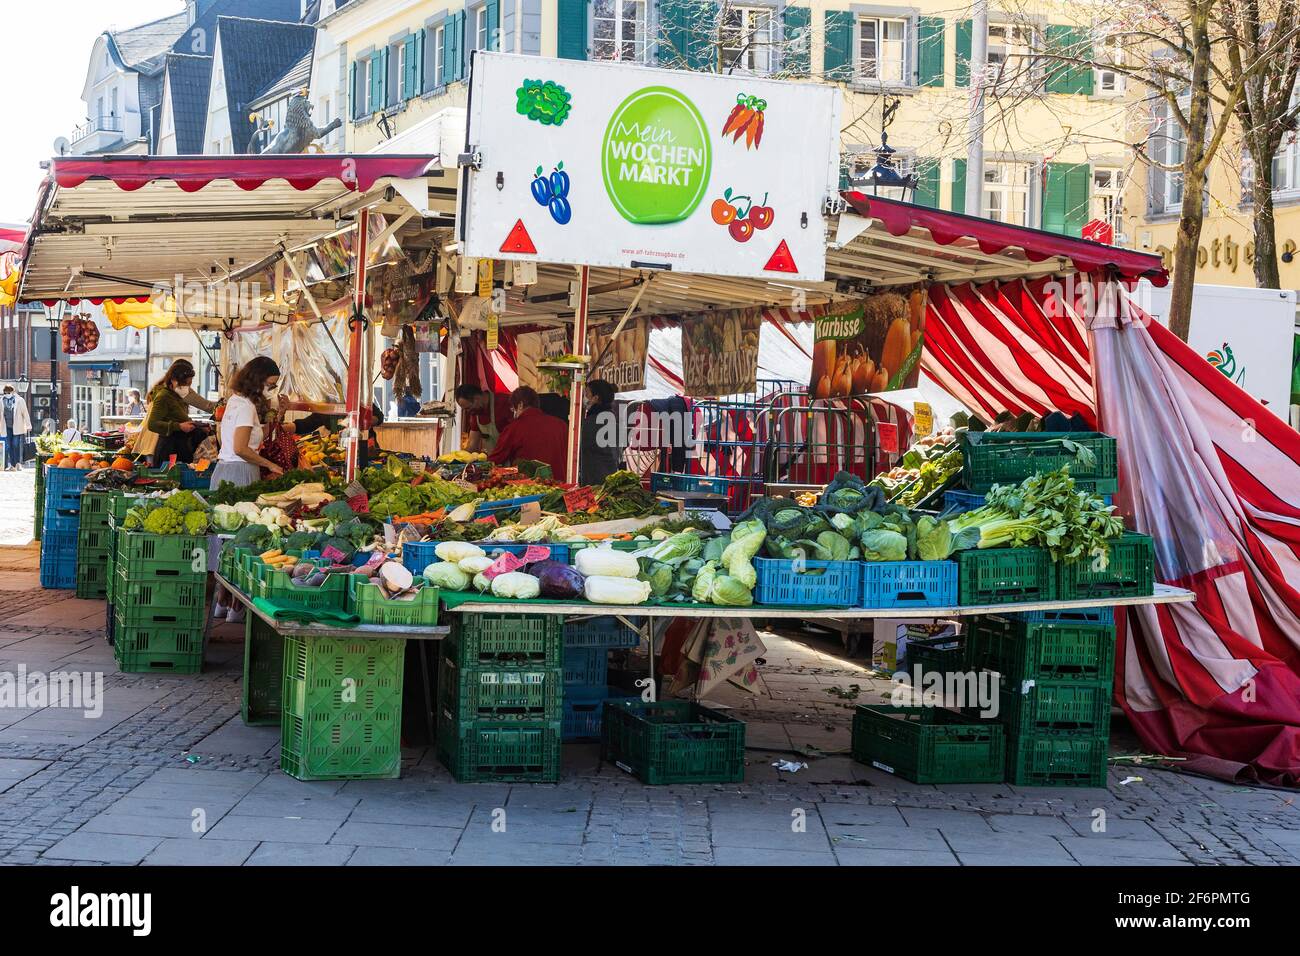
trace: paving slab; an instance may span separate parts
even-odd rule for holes
[[[200,842],[181,839],[164,839],[142,862],[146,866],[241,866],[259,845],[254,841],[205,840]]]
[[[247,859],[244,865],[255,866],[340,866],[346,864],[357,847],[332,844],[311,844],[287,842],[263,842]]]
[[[396,824],[349,821],[339,828],[331,838],[331,842],[359,846],[422,850],[450,850],[455,847],[462,834],[460,829],[448,827],[418,826]]]
[[[205,838],[236,840],[252,840],[269,843],[326,844],[341,824],[335,820],[305,819],[291,819],[283,817],[243,816],[227,815],[208,830]]]
[[[44,852],[43,857],[55,860],[91,861],[121,864],[138,864],[162,842],[162,836],[128,835],[79,831],[66,837]]]

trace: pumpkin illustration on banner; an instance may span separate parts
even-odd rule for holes
[[[814,320],[814,346],[810,390],[816,399],[844,397],[914,387],[919,376],[919,366],[924,334],[924,291],[917,288],[905,294],[895,291],[884,291],[861,298],[832,304]]]

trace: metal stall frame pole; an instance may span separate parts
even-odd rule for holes
[[[355,478],[360,452],[362,379],[365,371],[362,367],[364,330],[362,320],[364,315],[368,249],[369,208],[363,207],[358,213],[354,276],[354,305],[353,314],[349,321],[349,354],[345,398],[347,430],[346,468],[345,473],[346,480],[350,482]]]
[[[571,386],[568,446],[568,460],[567,479],[569,483],[577,484],[580,462],[580,439],[583,411],[582,401],[586,372],[579,369],[573,373]],[[579,285],[577,306],[574,317],[573,342],[573,353],[580,356],[586,354],[588,314],[589,266],[580,266],[579,271]]]

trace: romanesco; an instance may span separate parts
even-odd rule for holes
[[[197,535],[206,534],[208,529],[208,515],[202,511],[191,511],[184,514],[184,526],[186,534]]]
[[[163,506],[152,511],[144,518],[143,529],[147,532],[157,534],[171,534],[182,533],[184,529],[182,516],[176,510]]]
[[[187,514],[194,511],[207,511],[206,505],[191,490],[181,490],[173,493],[165,499],[166,506],[181,514]]]
[[[127,530],[138,530],[143,527],[146,512],[144,508],[137,506],[129,509],[126,514],[123,521],[123,528]]]

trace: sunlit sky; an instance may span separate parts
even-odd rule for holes
[[[91,51],[96,37],[108,28],[124,29],[181,11],[185,6],[183,0],[41,0],[25,3],[9,0],[3,4],[3,21],[0,25],[0,60],[7,78],[3,132],[0,136],[0,222],[25,224],[35,208],[37,188],[44,174],[38,164],[53,155],[53,142],[60,136],[71,138],[72,131],[86,119],[86,108],[80,97],[88,69]]]

